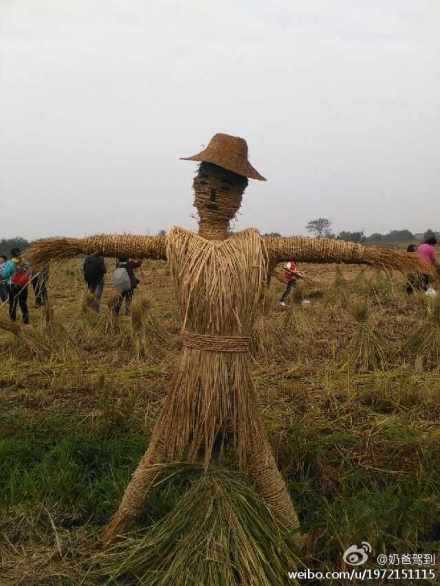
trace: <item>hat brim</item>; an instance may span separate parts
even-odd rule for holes
[[[194,161],[211,163],[227,170],[248,178],[261,181],[266,181],[266,178],[261,175],[249,162],[243,163],[237,163],[236,165],[230,161],[222,160],[221,157],[213,157],[203,151],[190,157],[180,157],[180,160]]]

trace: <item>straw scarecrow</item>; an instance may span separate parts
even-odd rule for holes
[[[102,235],[79,239],[50,239],[37,243],[31,251],[32,258],[38,261],[98,252],[104,256],[159,259],[168,260],[182,318],[182,355],[161,414],[153,431],[149,447],[128,484],[119,507],[105,530],[105,540],[109,542],[128,528],[144,509],[149,493],[161,474],[162,464],[177,462],[202,463],[205,469],[220,461],[244,474],[278,522],[299,535],[299,520],[284,481],[278,469],[262,422],[257,411],[255,393],[249,371],[249,346],[263,291],[269,275],[278,262],[294,257],[299,262],[338,262],[375,265],[392,269],[408,269],[418,264],[411,256],[404,253],[330,239],[292,238],[263,238],[256,229],[248,229],[236,234],[230,234],[229,225],[239,209],[248,179],[265,180],[249,163],[247,145],[245,139],[216,133],[205,150],[187,159],[200,162],[193,184],[199,220],[198,234],[175,226],[166,236]]]

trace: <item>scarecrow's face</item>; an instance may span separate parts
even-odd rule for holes
[[[242,196],[247,184],[247,180],[214,165],[204,163],[201,165],[198,173],[194,179],[193,185],[195,194],[195,200],[194,204],[198,211],[200,219],[202,223],[228,224],[231,219],[233,219],[241,205]]]

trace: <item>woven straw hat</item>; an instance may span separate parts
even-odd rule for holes
[[[221,133],[217,133],[212,138],[206,148],[199,153],[190,157],[183,157],[180,159],[211,163],[233,172],[239,175],[253,179],[265,181],[266,179],[256,171],[256,169],[248,162],[248,147],[245,139]]]

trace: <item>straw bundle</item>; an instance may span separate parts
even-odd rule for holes
[[[96,298],[94,294],[87,290],[83,292],[81,297],[81,301],[79,309],[80,316],[84,317],[94,325],[96,325],[98,321],[98,312],[97,314],[98,303]]]
[[[35,242],[26,252],[26,256],[33,264],[40,264],[53,260],[97,253],[103,256],[118,257],[126,256],[135,259],[149,258],[158,259],[165,259],[165,236],[138,236],[126,234],[120,235],[107,235],[103,234],[84,238],[52,238]]]
[[[18,343],[16,350],[23,350],[32,356],[40,358],[51,354],[53,349],[51,343],[41,332],[29,327],[24,327],[8,320],[8,319],[0,317],[0,329],[8,332],[14,335]]]
[[[328,311],[331,313],[337,312],[347,307],[349,300],[351,285],[350,280],[349,282],[341,269],[341,264],[336,266],[334,282],[331,287],[326,290],[325,298],[325,302],[328,307]]]
[[[150,446],[126,490],[119,509],[108,528],[105,539],[110,540],[142,511],[149,491],[160,473],[160,464],[178,461],[201,462],[207,470],[213,458],[220,460],[228,454],[235,460],[237,468],[248,474],[254,481],[260,494],[276,516],[291,528],[298,529],[298,520],[284,483],[278,470],[257,412],[255,394],[248,367],[250,359],[244,342],[251,337],[268,269],[267,256],[262,239],[256,230],[247,230],[224,241],[210,241],[175,227],[167,237],[167,253],[182,318],[184,335],[181,360],[161,416],[154,429]],[[194,337],[198,338],[199,348],[193,344]]]
[[[360,372],[365,372],[370,370],[385,369],[387,362],[384,349],[385,344],[378,333],[374,330],[370,323],[369,308],[367,301],[361,301],[352,305],[351,309],[353,317],[357,320],[357,329],[348,347],[348,357],[350,365],[356,370]]]
[[[348,286],[348,282],[342,270],[340,265],[337,265],[336,268],[335,272],[335,276],[333,286],[336,289],[346,289]]]
[[[164,352],[170,345],[170,338],[167,332],[160,326],[155,317],[151,300],[144,296],[139,296],[134,301],[131,307],[131,330],[130,335],[131,343],[137,357],[149,357],[154,359],[158,359],[162,357]]]
[[[292,306],[287,308],[283,313],[283,330],[289,333],[290,337],[294,339],[296,348],[298,349],[298,342],[303,341],[312,333],[312,326],[310,318],[302,303],[304,292],[303,288],[300,286],[294,289],[292,297]],[[292,341],[290,341],[289,347],[292,348]]]
[[[70,344],[71,340],[68,332],[64,326],[59,320],[55,318],[55,314],[52,306],[48,300],[46,300],[42,307],[41,320],[41,327],[43,336],[47,340],[47,344],[51,349],[52,353],[58,353],[64,350],[74,351]],[[57,343],[53,343],[55,339]]]
[[[294,258],[298,262],[366,264],[384,268],[405,271],[413,271],[431,272],[429,268],[422,264],[416,254],[403,252],[399,250],[376,247],[368,247],[355,243],[334,239],[299,237],[286,238],[266,237],[265,242],[271,258],[275,258],[279,261]]]
[[[104,311],[100,317],[102,327],[104,334],[115,334],[120,332],[120,324],[119,320],[115,314],[115,307],[121,300],[120,294],[116,292],[112,292],[111,296],[107,301]]]
[[[440,363],[440,296],[438,295],[432,299],[422,298],[424,303],[425,315],[421,324],[416,327],[414,331],[410,334],[407,345],[408,349],[416,353],[419,361],[427,368],[438,368]]]
[[[123,539],[94,560],[96,569],[94,573],[116,581],[133,581],[150,586],[206,586],[275,586],[285,584],[286,572],[295,568],[297,562],[292,541],[258,496],[252,489],[246,479],[225,470],[215,469],[194,479],[188,491],[180,501],[179,507],[148,529]],[[184,473],[195,472],[184,467],[164,470],[172,479],[180,479]]]

